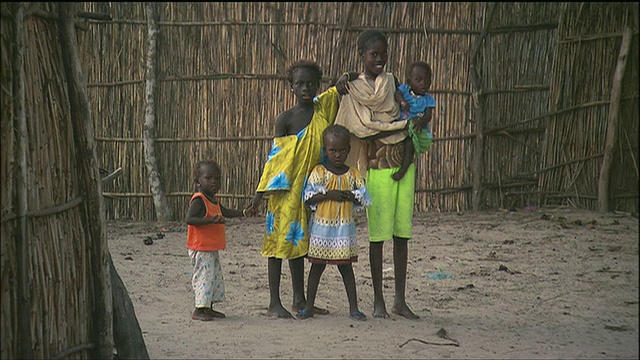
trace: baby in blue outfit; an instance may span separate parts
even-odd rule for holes
[[[430,88],[432,80],[432,70],[428,63],[422,61],[418,61],[411,64],[407,71],[407,82],[398,86],[395,95],[395,100],[400,104],[401,116],[399,120],[404,120],[416,117],[427,117],[427,126],[419,132],[413,131],[413,123],[409,127],[409,135],[405,141],[405,148],[403,162],[398,172],[394,173],[392,176],[394,180],[399,181],[404,175],[413,161],[416,153],[420,154],[427,151],[433,143],[433,138],[429,124],[434,109],[436,105],[435,99],[427,92]]]

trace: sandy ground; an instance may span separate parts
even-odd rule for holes
[[[190,284],[192,270],[185,246],[185,225],[176,224],[112,222],[108,224],[109,244],[114,263],[131,296],[151,359],[263,358],[321,359],[477,359],[639,359],[639,297],[638,216],[626,214],[603,214],[570,208],[528,209],[476,213],[419,213],[414,218],[414,238],[409,246],[409,273],[407,283],[407,302],[421,318],[411,321],[394,315],[389,319],[371,318],[373,293],[369,266],[366,219],[359,222],[360,261],[354,265],[360,308],[370,318],[362,323],[349,319],[346,295],[337,267],[328,267],[321,281],[316,305],[330,309],[331,314],[304,320],[271,319],[266,316],[268,301],[267,260],[260,255],[263,217],[228,220],[228,248],[221,253],[227,297],[216,309],[226,314],[227,318],[208,322],[192,321],[193,295]],[[384,248],[384,288],[388,311],[393,301],[393,274],[392,245],[389,241]],[[291,306],[291,285],[288,267],[284,262],[281,289],[282,303]],[[153,237],[153,245],[144,245],[143,239]]]

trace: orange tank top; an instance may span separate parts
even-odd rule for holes
[[[187,230],[187,248],[192,250],[201,251],[211,251],[224,250],[226,247],[226,228],[224,223],[217,223],[213,224],[209,224],[196,226],[194,225],[188,225]],[[216,202],[215,204],[208,200],[206,196],[200,192],[198,192],[193,194],[190,200],[190,204],[197,197],[201,198],[204,202],[206,209],[205,218],[210,218],[216,215],[221,215],[222,213],[220,205],[215,197]]]

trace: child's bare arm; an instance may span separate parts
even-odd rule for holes
[[[426,108],[422,116],[418,116],[414,117],[414,128],[416,131],[420,131],[425,128],[427,124],[431,121],[432,117],[433,108]]]
[[[186,215],[185,222],[189,225],[193,225],[197,226],[215,223],[224,223],[224,218],[220,214],[210,218],[205,218],[206,212],[206,208],[204,202],[201,198],[195,198],[191,203],[188,210]]]
[[[279,137],[283,136],[288,135],[289,130],[290,126],[290,122],[291,116],[289,112],[285,111],[285,112],[280,113],[276,119],[275,126],[275,132],[274,137]]]
[[[360,74],[359,72],[355,71],[345,71],[338,79],[339,82],[341,80],[352,81],[358,78]]]
[[[230,218],[241,217],[245,216],[243,211],[241,210],[233,209],[229,209],[221,205],[222,215],[225,217]]]
[[[348,72],[343,73],[338,79],[334,85],[340,95],[344,95],[348,93],[349,91],[348,82],[357,79],[359,75],[359,72],[352,71],[348,71]]]
[[[260,204],[264,195],[264,192],[256,192],[254,196],[247,207],[243,210],[246,211],[245,216],[255,216],[257,213]]]
[[[400,83],[398,79],[395,75],[396,74],[393,74],[395,85],[396,90],[400,85]]]
[[[407,102],[405,100],[401,90],[397,89],[396,90],[394,96],[396,102],[401,106],[403,110],[408,111],[409,111],[409,106]]]
[[[424,116],[423,116],[426,120],[426,122],[430,122],[432,118],[433,108],[427,108],[424,113]]]

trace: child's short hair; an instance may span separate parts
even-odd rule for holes
[[[293,83],[293,79],[295,72],[299,69],[303,68],[311,70],[315,76],[317,81],[321,81],[322,77],[322,72],[319,66],[315,61],[307,60],[298,60],[289,66],[286,71],[286,76],[289,82],[289,83]]]
[[[208,167],[212,169],[215,174],[221,176],[222,172],[221,168],[220,167],[215,161],[211,160],[201,160],[196,163],[193,170],[194,182],[197,182],[199,177],[203,174],[203,168]]]
[[[408,80],[411,76],[412,71],[417,67],[420,67],[424,69],[427,73],[430,78],[432,75],[432,70],[430,66],[427,62],[421,61],[416,61],[412,63],[411,63],[407,69],[406,72],[406,76]]]
[[[331,125],[330,125],[326,128],[325,129],[323,133],[323,141],[328,136],[333,136],[339,139],[342,139],[347,141],[348,143],[350,140],[350,131],[345,127],[341,125],[333,124]]]
[[[373,29],[369,29],[364,31],[359,35],[357,40],[358,50],[359,55],[362,55],[370,46],[376,42],[382,42],[386,46],[388,46],[388,42],[386,37],[381,31]]]

